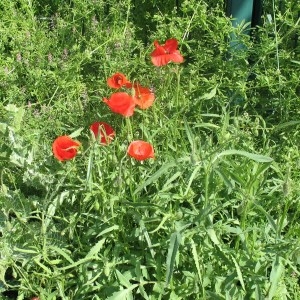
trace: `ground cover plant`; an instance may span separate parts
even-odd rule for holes
[[[261,25],[249,36],[242,31],[246,24],[234,29],[221,0],[195,1],[117,1],[113,0],[19,1],[2,0],[0,4],[1,35],[0,54],[0,299],[296,299],[300,298],[299,277],[300,252],[299,121],[300,67],[299,18],[300,4],[296,1],[265,1]],[[244,46],[242,51],[231,49],[229,39],[233,36]]]

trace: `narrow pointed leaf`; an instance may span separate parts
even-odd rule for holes
[[[222,152],[217,154],[213,159],[212,161],[213,163],[218,159],[221,157],[231,155],[235,155],[244,156],[248,158],[257,162],[268,163],[269,163],[273,161],[273,159],[267,156],[265,156],[248,152],[239,150],[231,149],[233,150],[226,150]]]
[[[171,236],[170,241],[167,258],[166,275],[166,283],[165,281],[166,286],[168,286],[172,277],[172,276],[174,269],[176,256],[178,251],[181,240],[181,236],[180,232],[174,232]]]

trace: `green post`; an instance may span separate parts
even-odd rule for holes
[[[245,34],[250,34],[250,28],[255,26],[259,24],[261,14],[262,6],[262,0],[226,0],[226,11],[227,15],[233,18],[232,25],[236,27],[243,23],[250,25],[245,28]],[[230,44],[232,50],[242,50],[246,48],[238,39],[235,35],[232,34]]]

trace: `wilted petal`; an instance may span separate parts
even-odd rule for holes
[[[115,135],[115,132],[113,128],[108,124],[104,122],[94,122],[90,127],[90,129],[93,133],[96,139],[99,140],[100,144],[106,145],[110,143],[113,139]]]
[[[75,157],[77,153],[79,146],[80,148],[81,143],[75,140],[74,140],[68,136],[58,136],[60,137],[56,138],[52,145],[52,147],[53,153],[56,158],[61,161],[65,160],[69,160]]]
[[[116,73],[107,79],[107,83],[109,87],[114,88],[121,88],[122,86],[126,86],[126,85],[131,83],[129,82],[124,74],[118,72]]]

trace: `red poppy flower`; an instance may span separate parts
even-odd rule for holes
[[[134,93],[135,91],[133,98],[135,102],[135,104],[139,106],[142,109],[146,109],[150,107],[153,103],[155,99],[155,96],[153,92],[148,88],[140,86],[138,83],[133,86],[134,88]]]
[[[168,39],[165,43],[164,45],[159,45],[158,41],[154,41],[154,45],[156,49],[151,53],[151,59],[152,63],[156,66],[161,66],[166,65],[170,62],[178,63],[182,63],[184,61],[183,57],[177,49],[178,45],[178,43],[176,39]]]
[[[109,87],[117,89],[122,87],[123,86],[129,86],[130,88],[130,83],[127,79],[125,75],[121,73],[116,73],[107,79],[107,83]]]
[[[149,143],[144,141],[138,140],[131,142],[128,148],[127,152],[129,155],[137,160],[141,161],[150,158],[154,158],[154,151],[153,146]]]
[[[75,140],[74,140],[68,136],[58,136],[60,137],[56,138],[52,145],[52,147],[53,153],[56,158],[61,161],[65,160],[69,160],[75,157],[77,153],[78,149],[78,148],[81,144],[81,143]]]
[[[110,108],[113,112],[120,114],[126,117],[132,116],[134,111],[135,105],[134,99],[128,94],[124,92],[118,92],[111,95],[110,99],[104,98],[103,100]]]
[[[105,145],[110,143],[113,139],[115,135],[115,132],[113,128],[108,124],[104,122],[95,122],[90,126],[90,130],[94,133],[95,138],[100,141],[100,144],[104,144]]]

